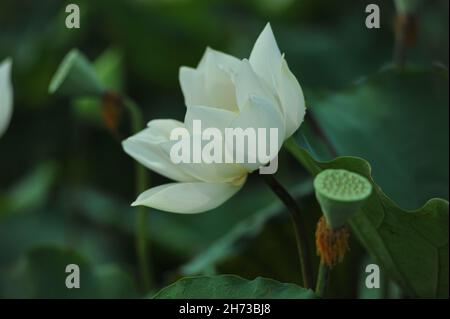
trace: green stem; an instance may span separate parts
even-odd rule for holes
[[[301,219],[301,212],[296,202],[277,180],[270,174],[264,174],[263,177],[265,181],[271,189],[280,199],[285,205],[290,213],[291,218],[295,232],[295,236],[302,274],[303,284],[305,288],[312,288],[312,271],[311,264],[308,257],[310,256],[305,232],[304,225]]]
[[[142,284],[144,292],[148,292],[152,284],[151,266],[148,255],[149,247],[147,232],[148,213],[145,206],[137,206],[136,243],[136,250],[140,274],[142,279]],[[123,105],[126,107],[130,114],[131,124],[133,133],[136,133],[143,129],[143,121],[141,112],[138,106],[131,100],[127,98],[123,98]],[[146,169],[142,165],[135,161],[135,185],[136,191],[139,195],[146,190],[148,185],[148,175]]]
[[[147,230],[148,213],[144,206],[139,206],[137,210],[137,222],[136,249],[137,253],[140,272],[142,279],[142,287],[144,292],[148,292],[151,286],[152,280],[150,269],[150,265],[148,253],[149,246],[146,234]]]
[[[140,109],[135,102],[128,98],[124,97],[123,100],[123,104],[129,112],[131,119],[132,133],[136,133],[140,131],[144,128],[144,124],[142,114]]]
[[[316,284],[315,292],[318,297],[324,297],[326,286],[328,280],[330,268],[322,262],[321,262],[319,266],[318,274]]]

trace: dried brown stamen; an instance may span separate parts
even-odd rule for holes
[[[321,257],[321,261],[326,265],[331,268],[338,263],[342,262],[344,258],[346,253],[349,249],[348,243],[349,235],[350,235],[348,226],[345,225],[336,229],[332,229],[328,224],[322,215],[317,225],[316,232],[316,244],[317,254]]]

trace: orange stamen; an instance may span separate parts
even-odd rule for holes
[[[348,226],[345,225],[341,227],[336,229],[332,229],[327,223],[324,217],[322,216],[319,221],[317,225],[316,232],[316,244],[317,254],[321,257],[321,261],[329,267],[331,268],[337,264],[343,261],[346,253],[349,249],[348,242],[349,235],[350,235]]]

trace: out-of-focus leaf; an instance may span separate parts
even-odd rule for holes
[[[265,185],[246,185],[246,192],[240,192],[227,202],[211,212],[186,216],[181,214],[172,214],[149,209],[148,233],[151,239],[166,250],[183,258],[189,258],[206,250],[210,245],[224,236],[241,221],[256,215],[266,207],[279,201]],[[102,224],[112,226],[132,234],[135,230],[135,210],[126,203],[94,190],[73,190],[68,194],[71,198],[68,202],[73,203],[77,211],[90,219]]]
[[[259,277],[251,281],[232,275],[219,275],[217,276],[209,276],[189,277],[183,278],[171,285],[163,289],[154,296],[155,299],[205,299],[209,298],[214,299],[256,299],[260,298],[287,299],[313,299],[315,297],[312,291],[290,283],[281,283],[274,280]]]
[[[94,268],[94,274],[98,281],[99,285],[99,292],[98,296],[102,298],[134,298],[138,297],[136,286],[133,281],[131,277],[125,271],[115,264],[106,264]]]
[[[46,201],[48,194],[56,179],[57,173],[57,168],[56,164],[50,162],[41,164],[25,177],[4,194],[0,194],[0,220],[4,217],[23,211],[28,208],[36,208]]]
[[[433,199],[429,201],[421,208],[415,211],[404,211],[392,201],[373,180],[370,166],[364,159],[353,157],[340,157],[330,162],[320,162],[311,157],[305,149],[301,148],[291,139],[286,145],[289,151],[314,175],[325,169],[344,169],[361,174],[370,180],[374,188],[373,193],[360,211],[351,220],[352,228],[364,245],[388,274],[406,291],[412,296],[421,297],[448,297],[449,290],[448,241],[449,235],[448,202],[441,199]]]
[[[18,289],[27,281],[18,270],[24,255],[35,247],[47,246],[74,247],[95,265],[128,264],[132,270],[133,265],[128,258],[134,260],[134,256],[129,256],[129,248],[134,242],[133,238],[107,228],[102,225],[96,225],[81,218],[76,212],[64,196],[59,196],[62,192],[54,192],[48,197],[45,203],[24,208],[23,213],[10,215],[1,220],[0,225],[0,279],[0,296],[14,296],[20,298],[26,297],[26,289]],[[104,274],[109,275],[109,271]]]
[[[281,213],[285,212],[285,208],[281,202],[277,201],[261,209],[245,219],[239,222],[224,235],[213,243],[209,245],[207,249],[199,254],[180,269],[183,275],[192,275],[204,273],[212,269],[218,264],[222,262],[226,259],[235,256],[242,248],[242,246],[246,244],[259,234],[266,225],[269,220]],[[296,188],[291,190],[291,194],[295,197],[304,196],[312,192],[312,185],[311,181],[305,181]]]
[[[99,268],[94,267],[81,255],[74,250],[61,247],[50,246],[35,248],[28,253],[24,273],[28,286],[29,297],[34,298],[113,298],[136,297],[137,294],[131,280],[125,273],[115,266],[103,266]],[[74,264],[78,266],[80,270],[80,288],[74,288],[70,289],[66,287],[66,277],[70,274],[65,272],[68,264]]]
[[[393,200],[405,209],[415,209],[421,206],[431,197],[440,197],[448,199],[449,161],[449,109],[448,72],[442,69],[424,70],[415,70],[409,69],[401,70],[390,68],[364,80],[345,90],[312,98],[309,110],[316,117],[319,124],[339,155],[362,157],[371,163],[374,179]],[[317,150],[313,154],[319,160],[328,160],[332,158],[317,157]]]

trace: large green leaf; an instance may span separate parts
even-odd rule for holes
[[[353,229],[367,248],[405,291],[414,296],[427,297],[448,297],[448,202],[440,199],[428,200],[434,197],[448,198],[448,126],[448,73],[441,69],[426,70],[398,69],[390,68],[382,71],[357,83],[346,90],[313,98],[310,110],[316,118],[326,137],[339,155],[348,155],[362,157],[371,163],[356,157],[342,157],[330,162],[322,161],[331,157],[325,155],[324,141],[314,134],[306,124],[295,137],[305,149],[299,149],[292,139],[286,145],[313,175],[326,168],[343,168],[357,172],[371,179],[376,189],[369,202],[352,221]],[[418,209],[409,212],[401,208]]]
[[[420,209],[413,211],[407,211],[403,210],[391,200],[373,180],[370,166],[364,159],[353,157],[341,157],[328,162],[318,162],[304,149],[299,147],[293,140],[289,140],[285,145],[290,152],[314,175],[325,169],[334,168],[346,169],[360,174],[368,178],[374,186],[374,191],[364,206],[351,221],[352,228],[368,250],[396,282],[410,295],[418,297],[448,297],[449,282],[448,249],[449,222],[448,215],[448,202],[441,199],[433,199],[429,201]]]
[[[421,206],[430,198],[437,197],[448,199],[449,161],[449,131],[448,112],[449,106],[448,73],[442,69],[424,70],[390,68],[382,71],[357,83],[349,88],[335,93],[309,97],[310,106],[309,111],[315,116],[320,127],[339,155],[360,157],[368,160],[373,168],[373,177],[386,193],[402,207],[408,209],[415,209]],[[312,154],[319,160],[329,160],[331,157],[319,157],[316,148]],[[305,138],[314,145],[307,135]]]
[[[234,275],[219,275],[217,276],[203,276],[182,278],[173,284],[163,289],[153,297],[157,299],[179,299],[183,298],[192,299],[202,299],[206,298],[217,299],[253,299],[262,298],[297,299],[311,299],[315,297],[312,291],[290,283],[281,283],[274,280],[259,277],[250,281]]]

